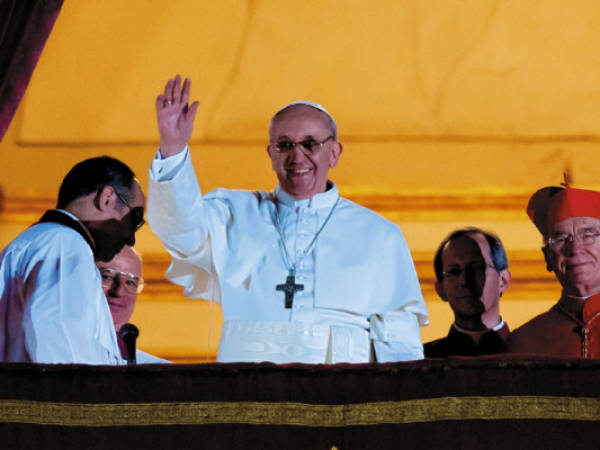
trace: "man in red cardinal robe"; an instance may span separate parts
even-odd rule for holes
[[[600,357],[600,192],[567,187],[546,187],[539,190],[531,197],[527,210],[529,216],[544,238],[543,252],[548,270],[553,272],[563,288],[560,300],[548,311],[534,318],[512,332],[506,344],[506,353],[524,353],[557,356],[592,358]]]

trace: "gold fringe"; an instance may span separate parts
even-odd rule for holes
[[[475,397],[449,397],[388,402],[378,402],[343,405],[318,405],[284,402],[279,403],[249,402],[130,403],[106,404],[61,403],[13,400],[0,400],[0,423],[24,423],[46,425],[96,427],[115,426],[192,425],[227,424],[284,425],[320,427],[338,427],[364,425],[413,423],[455,420],[546,419],[584,421],[600,421],[600,398],[533,396]]]

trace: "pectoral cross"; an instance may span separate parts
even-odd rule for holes
[[[289,275],[287,276],[285,284],[276,285],[276,290],[285,292],[285,308],[290,309],[292,306],[295,292],[300,291],[304,289],[304,284],[295,284],[295,277],[294,272],[290,271]]]

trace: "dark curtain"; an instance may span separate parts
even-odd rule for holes
[[[592,449],[600,447],[600,359],[552,358],[499,355],[479,358],[452,358],[401,363],[375,364],[304,365],[244,364],[105,366],[21,364],[0,363],[0,449],[197,449],[326,450],[421,450],[437,449],[450,450],[535,450]]]
[[[63,0],[0,0],[0,141],[1,141],[23,96],[37,62],[61,8]]]

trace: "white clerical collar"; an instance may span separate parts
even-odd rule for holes
[[[580,300],[584,300],[584,301],[593,296],[594,295],[590,295],[581,297],[565,294],[564,297],[570,299]]]
[[[323,208],[331,208],[337,200],[339,196],[339,192],[337,186],[332,182],[328,181],[327,184],[328,188],[325,192],[319,193],[308,199],[296,200],[289,194],[282,189],[279,184],[275,190],[275,194],[279,201],[283,204],[290,207]]]
[[[478,344],[480,339],[481,339],[482,335],[490,331],[497,331],[501,329],[504,325],[504,320],[500,316],[500,321],[497,325],[490,329],[486,329],[478,331],[473,331],[464,329],[453,322],[453,327],[458,331],[464,334],[469,335],[475,344]]]
[[[80,222],[80,219],[76,216],[68,211],[63,209],[58,208],[55,210],[59,211],[64,214],[79,222]]]

